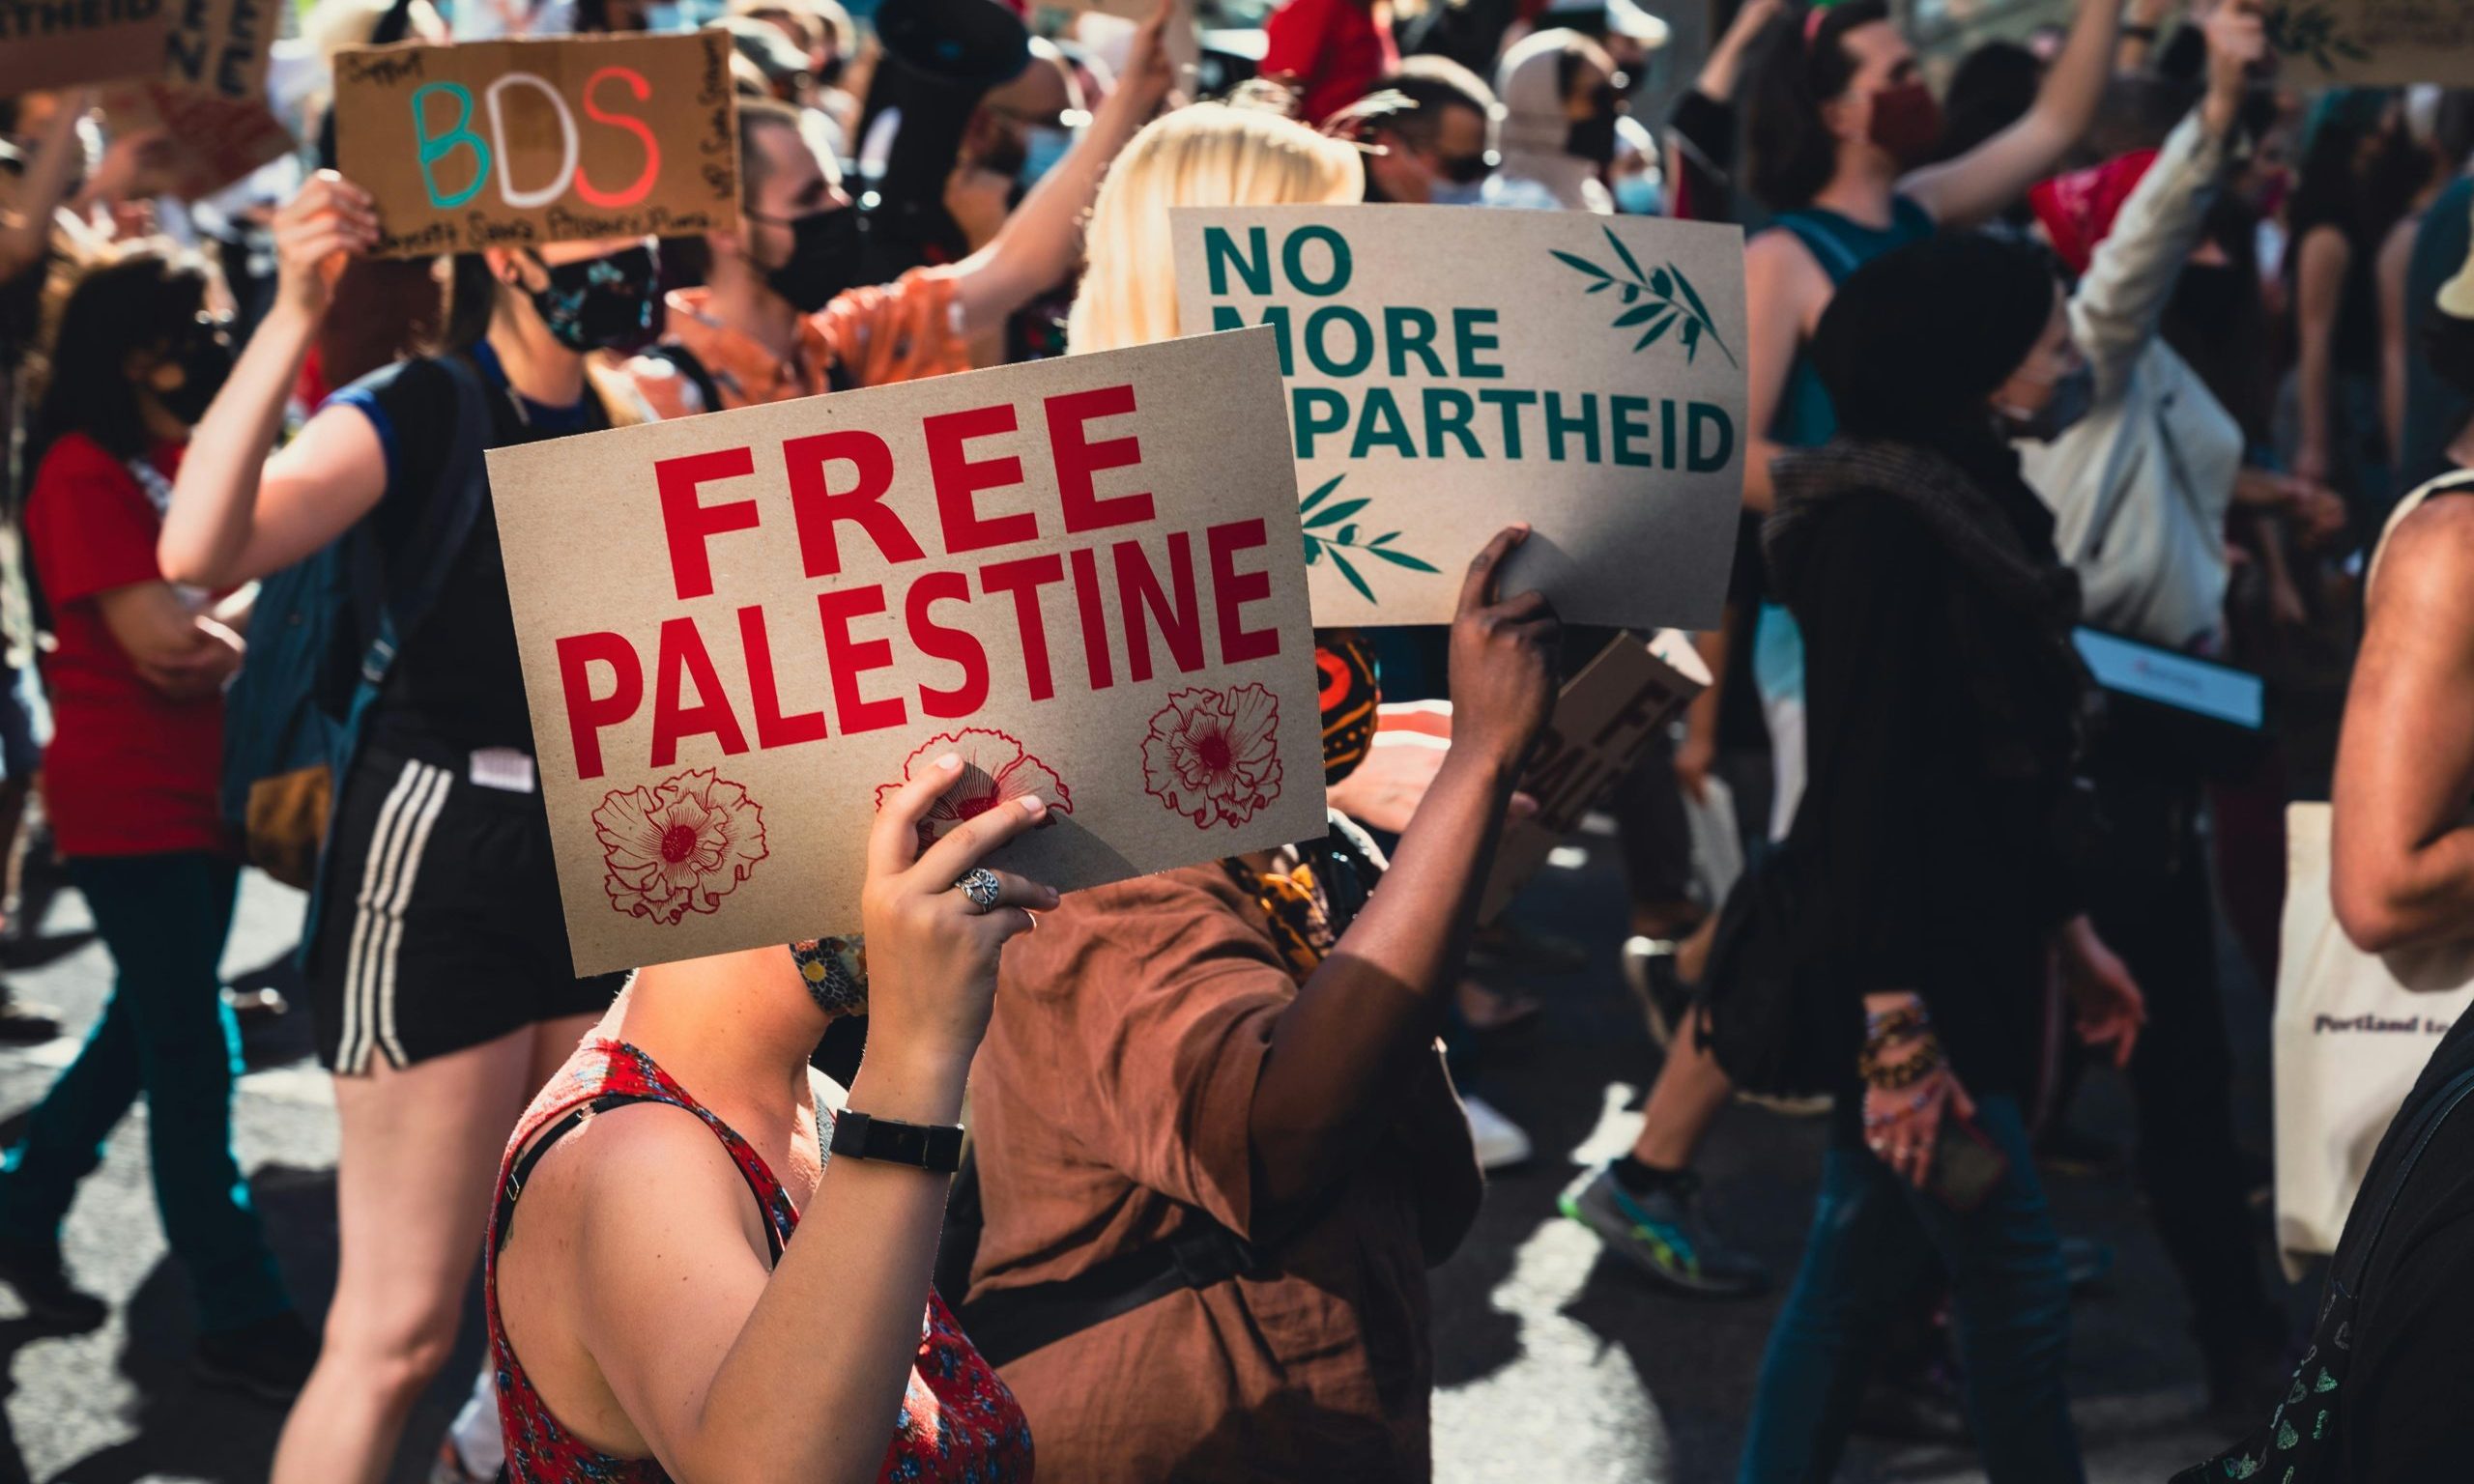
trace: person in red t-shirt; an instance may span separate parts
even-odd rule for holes
[[[0,1273],[38,1320],[72,1327],[101,1323],[102,1302],[75,1289],[64,1268],[58,1229],[78,1183],[98,1166],[101,1143],[142,1092],[158,1204],[171,1247],[187,1265],[200,1312],[199,1368],[211,1378],[271,1396],[286,1396],[305,1379],[316,1346],[283,1286],[231,1148],[229,1119],[238,1033],[219,992],[218,968],[234,907],[238,870],[216,804],[223,684],[239,667],[245,613],[236,603],[165,582],[155,558],[161,513],[187,437],[233,363],[225,328],[206,312],[215,281],[200,259],[143,244],[90,268],[68,300],[50,354],[51,378],[32,422],[34,475],[22,521],[35,591],[55,646],[42,659],[55,722],[44,790],[56,840],[118,970],[116,989],[81,1052],[29,1116],[25,1135],[0,1173]]]
[[[1300,93],[1299,118],[1309,124],[1318,123],[1360,100],[1376,80],[1399,71],[1400,57],[1393,28],[1393,0],[1284,0],[1265,21],[1266,51],[1258,73],[1292,85]]]

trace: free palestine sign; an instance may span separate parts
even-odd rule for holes
[[[1747,435],[1742,237],[1736,227],[1566,213],[1376,205],[1174,210],[1170,215],[1180,318],[1188,330],[1264,325],[1277,333],[1287,390],[1315,619],[1324,625],[1449,623],[1466,557],[1510,521],[1535,528],[1505,574],[1506,590],[1539,587],[1568,623],[1639,627],[1716,628],[1736,539]]]
[[[929,820],[931,837],[1026,792],[1049,801],[1050,822],[1008,844],[998,864],[1068,890],[1319,836],[1326,829],[1316,670],[1274,337],[1254,330],[934,379],[492,450],[488,464],[574,964],[584,974],[858,929],[865,841],[881,793],[950,750],[969,764]]]

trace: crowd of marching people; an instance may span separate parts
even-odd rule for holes
[[[438,1481],[619,1479],[1427,1479],[1436,1368],[1427,1278],[1469,1236],[1491,1170],[1532,1155],[1525,1131],[1461,1087],[1492,1036],[1550,1009],[1475,979],[1473,961],[1541,963],[1565,947],[1479,905],[1558,685],[1604,641],[1505,577],[1524,526],[1473,552],[1449,627],[1315,631],[1329,835],[1065,895],[991,858],[1059,801],[1009,796],[940,836],[920,826],[964,763],[936,756],[838,842],[866,879],[863,931],[581,978],[570,956],[486,451],[1190,334],[1170,268],[1173,209],[1380,203],[1666,216],[1742,227],[1748,445],[1724,625],[1693,639],[1713,678],[1612,796],[1629,913],[1607,928],[1658,1046],[1637,1139],[1559,1201],[1638,1282],[1720,1303],[1785,1290],[1742,1418],[1744,1484],[1823,1480],[1880,1413],[1947,1418],[1998,1484],[2085,1478],[2066,1378],[2074,1279],[2091,1256],[2057,1227],[2039,1171],[2105,1157],[2071,1113],[2082,1081],[2119,1073],[2137,1115],[2129,1171],[2174,1274],[2223,1454],[2189,1479],[2449,1479],[2474,1455],[2474,1016],[2463,1016],[2352,1152],[2357,1199],[2307,1326],[2279,1290],[2236,1089],[2219,941],[2282,996],[2337,958],[2297,955],[2296,900],[2355,956],[2462,1011],[2474,913],[2474,89],[2303,87],[2253,0],[2061,0],[2032,36],[1929,58],[1887,0],[1733,0],[1697,57],[1639,0],[1281,0],[1251,55],[1195,52],[1191,5],[1133,19],[1004,1],[315,0],[274,43],[298,150],[206,197],[163,189],[164,134],[118,128],[84,87],[0,98],[0,491],[7,495],[0,813],[9,932],[31,934],[61,873],[89,906],[116,988],[0,1163],[0,1282],[40,1327],[101,1324],[60,1232],[122,1115],[141,1098],[157,1209],[194,1298],[199,1373],[290,1409],[269,1470],[277,1484],[372,1480],[435,1448]],[[739,201],[729,230],[383,258],[378,198],[336,168],[332,57],[344,46],[703,26],[729,37]],[[340,1125],[332,1295],[288,1290],[232,1144],[239,1015],[305,1015]],[[1740,1096],[1829,1129],[1799,1269],[1774,1274],[1707,1212],[1695,1162]],[[304,579],[362,592],[364,625],[303,661],[335,726],[313,766],[235,794],[228,756],[272,746],[244,665],[303,638],[252,613]],[[221,987],[246,825],[255,863],[306,892],[299,1007]],[[2260,715],[2201,717],[2115,684],[2093,642],[2259,685]],[[447,1361],[477,1280],[488,1351],[450,1437],[404,1436]],[[1375,742],[1388,700],[1449,699],[1450,748],[1407,781]],[[0,1041],[49,1041],[57,1020],[0,988]],[[873,146],[888,100],[935,149]],[[2283,867],[2306,821],[2325,857],[2317,875]]]

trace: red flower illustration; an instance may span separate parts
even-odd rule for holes
[[[880,811],[894,791],[909,781],[915,768],[925,766],[947,752],[959,752],[964,763],[955,782],[925,814],[917,830],[922,851],[953,829],[995,806],[1036,793],[1047,801],[1052,814],[1073,813],[1071,792],[1058,775],[1007,732],[986,728],[970,728],[933,737],[906,758],[901,781],[879,785],[876,796]]]
[[[591,816],[608,864],[605,886],[616,911],[675,926],[690,911],[708,914],[767,854],[761,810],[740,785],[722,780],[710,769],[686,771],[652,787],[643,786],[610,792]]]
[[[1173,811],[1189,815],[1199,829],[1218,821],[1239,826],[1280,795],[1281,769],[1277,750],[1278,699],[1260,684],[1251,683],[1230,691],[1193,690],[1171,693],[1168,705],[1153,717],[1141,749],[1145,789]]]

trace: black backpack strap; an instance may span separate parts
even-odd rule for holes
[[[724,411],[724,404],[717,383],[708,368],[683,344],[674,340],[665,340],[654,345],[643,354],[666,362],[697,388],[705,412]]]
[[[1262,1256],[1249,1241],[1201,1212],[1189,1210],[1187,1222],[1169,1237],[1105,1261],[1072,1278],[992,1293],[972,1300],[962,1312],[963,1328],[991,1365],[999,1366],[1185,1289],[1200,1291],[1263,1270]]]
[[[446,459],[409,547],[388,567],[385,600],[361,664],[361,680],[372,687],[382,686],[399,649],[418,628],[444,587],[489,497],[485,455],[494,426],[490,393],[477,367],[462,355],[446,355],[431,362],[446,375],[454,393],[454,419]]]
[[[517,1202],[538,1162],[557,1143],[597,1114],[627,1104],[653,1103],[674,1107],[700,1118],[695,1109],[665,1097],[643,1093],[606,1093],[575,1107],[543,1130],[520,1156],[497,1194],[491,1224],[493,1254],[502,1251],[510,1234]],[[742,1166],[741,1174],[757,1202],[772,1263],[778,1264],[785,1249],[762,1196]]]

